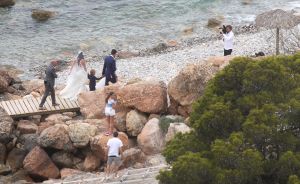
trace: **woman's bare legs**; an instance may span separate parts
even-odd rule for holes
[[[112,116],[110,118],[110,133],[112,134],[114,130],[115,125],[114,124],[114,118],[116,117]]]
[[[106,116],[107,124],[107,130],[106,134],[108,134],[109,131],[110,133],[110,116]]]

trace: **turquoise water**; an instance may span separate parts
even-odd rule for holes
[[[209,17],[224,16],[226,23],[235,24],[245,24],[254,20],[256,14],[278,7],[282,7],[291,8],[300,6],[298,1],[288,0],[253,0],[250,5],[243,5],[240,0],[65,0],[61,1],[53,0],[17,0],[16,4],[13,8],[0,9],[0,64],[11,64],[26,70],[43,64],[54,58],[64,59],[74,54],[81,48],[90,55],[102,55],[112,48],[127,50],[138,50],[152,47],[158,43],[170,40],[183,40],[188,37],[205,36],[209,33],[205,26]],[[31,19],[31,9],[40,8],[54,11],[57,15],[46,22],[40,23]],[[195,31],[190,35],[183,35],[183,29],[193,27]]]

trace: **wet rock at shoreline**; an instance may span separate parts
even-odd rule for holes
[[[216,18],[211,18],[208,20],[207,27],[211,28],[215,28],[216,27],[221,26],[222,22],[223,21]]]
[[[11,136],[13,129],[13,122],[14,122],[12,118],[6,113],[4,109],[0,108],[0,143],[2,143],[6,144],[11,140]]]
[[[127,59],[139,56],[139,53],[135,52],[125,51],[119,51],[118,54],[119,59]]]
[[[8,7],[16,5],[15,4],[15,0],[0,0],[0,7]]]
[[[0,70],[0,93],[3,93],[9,90],[8,87],[9,89],[9,85],[11,85],[13,80],[14,79],[10,77],[10,76],[6,71]]]
[[[55,14],[55,13],[51,11],[38,9],[34,9],[33,11],[32,9],[32,15],[31,13],[32,18],[38,21],[45,21],[54,16]]]

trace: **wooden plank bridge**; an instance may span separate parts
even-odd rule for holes
[[[1,101],[0,103],[0,107],[2,107],[12,118],[16,118],[25,117],[36,115],[52,114],[66,112],[76,112],[80,110],[80,109],[79,105],[77,101],[73,101],[56,96],[56,102],[61,105],[53,107],[52,104],[51,99],[52,98],[48,97],[44,106],[47,110],[39,110],[39,104],[41,100],[41,97],[37,98],[31,97],[32,98],[17,99],[19,100]]]

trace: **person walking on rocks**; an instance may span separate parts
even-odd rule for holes
[[[113,134],[113,138],[109,139],[107,143],[107,153],[108,157],[107,161],[106,176],[108,177],[111,175],[109,174],[114,174],[116,178],[117,176],[118,178],[118,170],[122,163],[121,159],[123,143],[122,142],[118,137],[118,132],[114,132]]]
[[[58,61],[52,61],[48,67],[47,68],[45,72],[46,75],[44,79],[45,91],[43,96],[39,105],[39,110],[46,110],[45,106],[44,108],[44,104],[46,101],[47,96],[48,98],[49,93],[50,93],[52,101],[52,106],[56,106],[60,105],[56,103],[55,94],[55,88],[54,90],[55,82],[55,78],[57,78],[57,75],[55,71],[55,67],[58,65]]]
[[[117,81],[117,77],[115,73],[116,71],[116,61],[115,59],[117,55],[117,51],[114,49],[112,49],[111,54],[110,56],[105,57],[104,61],[103,72],[102,70],[102,75],[105,76],[105,85],[108,86],[109,84],[109,82],[114,83],[118,82]]]
[[[231,55],[233,50],[234,34],[232,31],[232,27],[231,25],[227,25],[226,27],[226,31],[227,32],[223,33],[224,49],[224,56]]]
[[[107,119],[108,129],[108,131],[104,134],[107,136],[111,135],[114,129],[114,120],[116,112],[115,111],[115,107],[117,102],[116,99],[116,95],[112,92],[110,92],[106,98],[105,101],[106,104],[105,109],[105,115]]]

